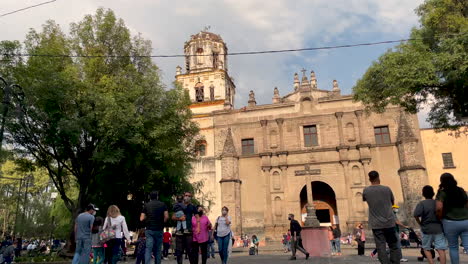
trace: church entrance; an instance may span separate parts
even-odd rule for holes
[[[331,187],[327,184],[323,182],[319,181],[313,181],[312,184],[313,201],[316,211],[317,217],[321,224],[325,226],[335,224],[339,224],[338,220],[338,216],[335,193]],[[300,192],[300,196],[302,220],[304,222],[306,214],[307,216],[306,206],[308,202],[307,195],[307,186],[304,186]]]

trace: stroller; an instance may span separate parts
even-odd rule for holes
[[[409,229],[409,241],[412,242],[416,243],[418,248],[422,246],[422,242],[418,235],[416,233],[413,228],[409,228],[408,231]]]

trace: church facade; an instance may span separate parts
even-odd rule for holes
[[[236,110],[234,106],[236,87],[228,72],[228,49],[220,36],[203,30],[185,43],[185,70],[178,66],[176,70],[176,81],[189,92],[192,103],[193,120],[200,125],[200,137],[197,141],[198,160],[193,163],[192,181],[203,183],[197,198],[209,208],[208,216],[214,221],[224,205],[229,208],[235,235],[256,233],[267,240],[279,240],[289,227],[288,214],[293,213],[297,219],[304,219],[307,204],[312,201],[318,218],[322,225],[339,224],[344,232],[359,222],[367,223],[367,206],[362,200],[363,189],[368,185],[367,172],[377,170],[381,176],[382,184],[390,186],[394,193],[398,205],[403,209],[403,216],[411,211],[419,200],[422,186],[428,183],[417,117],[403,112],[397,107],[389,107],[383,114],[366,113],[362,104],[353,101],[352,95],[343,95],[336,81],[325,87],[318,87],[314,72],[293,75],[290,93],[281,96],[276,88],[272,89],[272,104],[257,105],[254,92],[250,92],[247,106]]]

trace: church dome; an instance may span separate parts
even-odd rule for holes
[[[188,44],[188,42],[199,40],[209,40],[219,42],[223,42],[223,40],[220,35],[213,33],[205,31],[202,31],[197,34],[191,35],[191,37],[189,41],[185,44]]]

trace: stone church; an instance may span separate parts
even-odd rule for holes
[[[238,109],[234,107],[236,86],[228,71],[228,48],[219,35],[204,31],[193,36],[184,44],[185,60],[185,71],[179,65],[176,70],[176,81],[189,92],[192,103],[193,120],[199,124],[201,137],[197,140],[198,160],[193,163],[192,181],[204,183],[197,198],[209,208],[208,215],[213,222],[221,211],[222,206],[228,206],[232,218],[235,235],[256,233],[267,240],[279,240],[289,226],[288,213],[294,213],[297,219],[304,220],[307,204],[312,201],[321,225],[339,224],[344,232],[350,229],[358,222],[367,222],[367,206],[362,200],[363,189],[368,185],[367,172],[377,170],[381,175],[382,184],[390,186],[394,193],[398,205],[403,209],[402,218],[411,211],[420,199],[421,187],[428,183],[417,117],[403,112],[397,107],[389,107],[383,114],[365,113],[361,104],[353,101],[352,95],[342,95],[337,80],[323,88],[317,85],[317,78],[314,72],[294,74],[289,94],[280,95],[277,88],[272,89],[272,100],[270,104],[257,105],[254,91],[250,92],[247,106]]]

